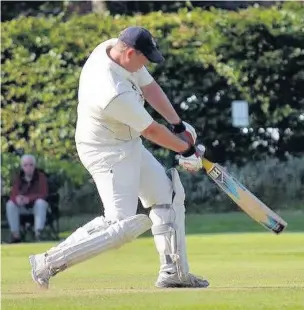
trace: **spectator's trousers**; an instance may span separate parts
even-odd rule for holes
[[[9,200],[6,205],[6,213],[9,225],[11,232],[19,234],[20,230],[20,214],[34,214],[34,228],[36,232],[43,229],[45,225],[48,204],[45,200],[41,199],[37,199],[34,203],[32,208],[27,208],[24,206],[19,206],[13,202],[14,201]]]

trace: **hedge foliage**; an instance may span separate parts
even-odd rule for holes
[[[81,68],[93,48],[102,41],[117,36],[120,30],[130,25],[140,25],[148,28],[155,35],[166,58],[166,62],[160,66],[149,66],[150,71],[165,90],[181,117],[196,127],[200,141],[217,151],[219,162],[229,161],[240,166],[250,160],[262,160],[270,156],[282,159],[287,155],[303,155],[304,115],[304,5],[294,2],[271,8],[251,8],[237,12],[230,12],[214,9],[209,11],[181,9],[177,14],[164,14],[156,12],[142,16],[124,16],[95,15],[75,16],[65,21],[61,16],[46,18],[24,17],[1,24],[2,36],[1,52],[2,80],[1,102],[2,108],[2,153],[14,153],[21,149],[28,153],[33,153],[41,158],[53,159],[58,163],[77,159],[74,142],[78,81]],[[247,132],[231,127],[231,101],[235,99],[245,99],[249,102],[251,123]],[[148,143],[157,157],[169,166],[171,153]],[[82,168],[74,170],[68,165],[63,169],[76,180],[81,180],[85,174]],[[278,129],[280,139],[274,139],[268,127]],[[158,115],[150,110],[155,119],[159,119]]]
[[[242,184],[246,186],[250,191],[271,208],[276,210],[291,209],[303,209],[304,193],[304,158],[300,158],[290,157],[287,161],[281,162],[276,158],[268,158],[255,162],[249,162],[241,167],[227,162],[226,169]],[[182,171],[182,179],[187,194],[186,199],[187,204],[190,208],[189,212],[222,212],[239,210],[238,206],[234,203],[203,173],[198,173],[194,175],[190,175]]]
[[[303,209],[304,193],[303,189],[304,183],[304,158],[297,158],[291,157],[285,162],[281,162],[277,159],[273,158],[269,158],[256,162],[250,162],[242,167],[227,162],[227,169],[231,173],[254,194],[265,203],[274,210],[295,209]],[[67,161],[52,161],[40,158],[37,165],[51,175],[54,182],[53,186],[59,189],[61,214],[69,215],[83,213],[98,213],[102,211],[102,205],[95,184],[91,181],[89,176],[82,168],[80,164],[71,163]],[[238,206],[229,199],[214,183],[203,171],[192,174],[182,171],[179,172],[186,192],[186,207],[188,213],[221,212],[234,211],[239,210]],[[8,194],[11,188],[11,184],[8,177],[9,171],[15,171],[19,165],[19,157],[4,156],[2,174],[4,180],[5,194]],[[144,211],[139,204],[140,212]]]
[[[218,10],[205,11],[198,9],[189,12],[185,9],[180,10],[178,14],[163,14],[156,12],[144,16],[124,17],[99,16],[95,15],[76,16],[64,22],[58,17],[46,19],[42,18],[26,17],[2,23],[2,44],[1,48],[2,70],[2,152],[10,152],[20,148],[59,158],[75,158],[74,136],[76,113],[78,80],[81,67],[94,47],[102,41],[115,36],[126,26],[135,24],[147,27],[157,37],[166,57],[165,65],[150,68],[155,77],[163,87],[183,118],[194,124],[198,131],[200,139],[208,146],[216,146],[221,155],[219,160],[246,161],[252,153],[258,159],[268,153],[282,156],[287,152],[294,154],[301,152],[304,148],[297,143],[304,131],[304,122],[298,118],[303,111],[304,101],[303,83],[304,79],[304,6],[296,3],[284,5],[282,9],[272,8],[264,9],[252,8],[238,12],[230,12]],[[250,104],[251,118],[251,129],[246,135],[231,126],[230,107],[232,99],[247,99]],[[258,131],[260,127],[279,127],[280,138],[277,142],[262,130]]]

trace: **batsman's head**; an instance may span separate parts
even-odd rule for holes
[[[125,29],[121,32],[118,39],[125,45],[125,55],[126,59],[130,64],[133,70],[136,71],[149,62],[156,63],[160,63],[164,61],[164,58],[159,50],[157,45],[154,39],[151,34],[147,29],[140,27],[133,26]]]

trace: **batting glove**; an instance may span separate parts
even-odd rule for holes
[[[188,122],[181,121],[180,123],[173,125],[172,124],[172,129],[173,133],[174,133],[181,137],[188,142],[193,145],[196,143],[197,135],[196,131],[195,131],[194,127],[187,123]]]
[[[183,153],[182,153],[177,157],[179,165],[184,169],[188,171],[195,172],[201,169],[202,169],[202,161],[201,157],[203,156],[205,151],[205,147],[201,144],[196,146],[192,146],[187,150]]]

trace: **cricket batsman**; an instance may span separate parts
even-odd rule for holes
[[[189,272],[185,238],[185,193],[177,170],[173,168],[167,171],[143,145],[141,136],[156,144],[179,154],[179,165],[187,170],[196,171],[202,168],[201,160],[197,154],[195,144],[197,135],[193,127],[180,119],[164,92],[145,67],[149,62],[160,64],[164,59],[149,31],[140,27],[129,27],[121,32],[118,38],[108,40],[98,45],[88,58],[81,72],[79,84],[77,119],[75,138],[78,154],[82,163],[92,176],[104,206],[104,216],[99,216],[78,229],[62,242],[44,253],[29,256],[33,280],[42,287],[47,288],[51,277],[72,266],[111,249],[117,248],[133,240],[146,231],[151,229],[160,260],[160,270],[155,286],[160,288],[197,287],[203,288],[209,285],[207,280],[197,277]],[[170,124],[172,131],[153,120],[143,105],[145,100]],[[150,208],[149,216],[137,213],[138,197],[145,208]],[[181,134],[188,139],[180,139]],[[198,146],[203,152],[204,146]]]

